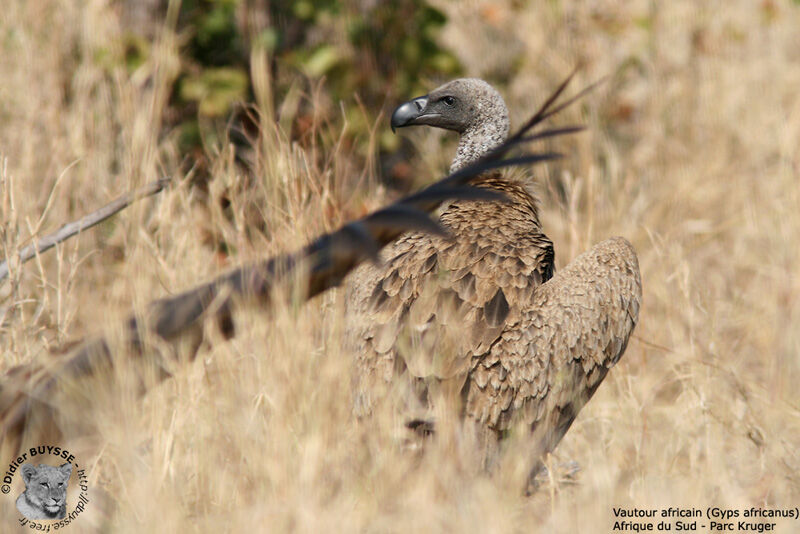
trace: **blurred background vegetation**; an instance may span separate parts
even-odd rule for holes
[[[421,0],[388,2],[357,0],[309,0],[269,2],[262,0],[186,0],[170,5],[169,0],[123,0],[129,27],[120,38],[126,67],[132,71],[146,63],[153,49],[150,43],[163,28],[175,29],[181,37],[179,74],[174,79],[165,128],[176,133],[180,150],[194,165],[206,150],[218,150],[220,142],[242,143],[256,130],[251,111],[256,97],[250,75],[252,54],[267,53],[272,84],[271,102],[264,102],[290,131],[292,140],[307,144],[314,141],[310,137],[321,133],[311,125],[327,121],[337,132],[347,123],[345,143],[365,138],[379,112],[393,106],[398,99],[427,92],[430,79],[444,80],[462,72],[458,59],[436,40],[446,20],[444,13]],[[401,142],[382,125],[378,143],[383,154],[397,151]],[[392,179],[407,178],[405,165],[382,165]],[[298,93],[310,95],[324,85],[323,98],[296,98]],[[370,157],[365,146],[355,147],[363,162]]]

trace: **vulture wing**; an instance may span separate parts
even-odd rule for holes
[[[638,319],[642,293],[638,262],[634,248],[623,238],[618,237],[601,242],[578,257],[535,291],[529,305],[517,322],[508,326],[490,349],[472,361],[472,368],[462,393],[466,415],[500,433],[506,430],[519,419],[533,429],[536,437],[536,457],[553,449],[566,432],[582,406],[590,399],[608,371],[620,359]]]

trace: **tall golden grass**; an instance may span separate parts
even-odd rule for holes
[[[562,122],[587,122],[589,131],[557,147],[571,154],[563,164],[534,170],[545,230],[555,243],[560,267],[595,242],[616,234],[629,238],[639,252],[645,302],[629,349],[575,423],[549,463],[576,460],[583,468],[574,480],[552,479],[530,498],[520,492],[528,460],[513,443],[495,473],[480,473],[457,444],[433,444],[424,454],[408,452],[389,417],[360,423],[351,416],[350,355],[344,347],[342,293],[331,292],[305,305],[238,312],[238,336],[225,342],[211,328],[197,360],[139,400],[123,388],[70,416],[84,424],[63,440],[88,470],[91,503],[69,528],[75,531],[152,532],[611,532],[614,507],[783,507],[800,505],[800,158],[800,6],[792,1],[520,3],[509,0],[439,3],[449,19],[442,38],[474,76],[497,75],[497,68],[510,69],[503,91],[517,124],[581,61],[580,84],[608,75],[605,85]],[[65,341],[114,327],[132,309],[205,280],[231,265],[298,247],[316,235],[389,200],[370,168],[354,164],[349,149],[326,130],[324,147],[293,145],[276,121],[291,125],[292,115],[277,117],[261,107],[262,133],[252,146],[253,178],[241,174],[227,145],[209,147],[207,156],[214,177],[208,198],[199,198],[180,169],[174,136],[162,134],[164,109],[178,60],[176,36],[162,31],[149,61],[131,73],[102,60],[118,54],[119,12],[105,1],[7,0],[0,16],[0,164],[3,255],[10,256],[31,239],[102,205],[116,195],[167,174],[174,177],[173,187],[18,269],[0,288],[0,369],[41,359]],[[450,155],[437,144],[440,134],[413,132],[421,157],[413,166],[420,176],[440,177]],[[254,55],[252,76],[264,103],[270,86],[261,56]],[[0,499],[2,531],[19,529],[13,498]],[[232,245],[226,258],[209,245],[210,234]],[[797,532],[800,522],[781,519],[777,532]],[[375,116],[375,137],[388,127]],[[523,62],[508,61],[523,49]],[[252,232],[253,220],[267,229]]]

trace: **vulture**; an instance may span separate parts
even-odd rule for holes
[[[494,168],[469,181],[476,187],[502,193],[505,199],[485,202],[458,199],[443,207],[439,221],[450,237],[409,231],[382,251],[380,264],[365,264],[352,273],[346,299],[352,318],[348,326],[355,345],[354,388],[356,415],[368,416],[383,402],[401,411],[405,426],[425,436],[435,432],[438,419],[453,414],[477,434],[486,468],[495,460],[502,439],[518,424],[532,431],[531,459],[539,469],[542,457],[555,448],[578,414],[624,351],[638,318],[642,292],[636,251],[626,239],[617,236],[598,243],[556,273],[553,243],[543,232],[535,199],[524,182]],[[392,129],[425,125],[457,132],[460,137],[450,169],[454,173],[492,155],[498,146],[521,138],[518,134],[509,139],[509,112],[500,93],[482,79],[457,79],[397,107],[391,118]],[[542,108],[547,110],[569,79]],[[567,105],[539,115],[539,122]]]

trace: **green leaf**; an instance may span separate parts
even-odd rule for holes
[[[199,114],[210,117],[221,117],[230,111],[232,105],[247,98],[249,83],[248,75],[241,69],[227,67],[206,69],[198,76],[186,77],[181,84],[180,95],[183,100],[198,102]]]
[[[309,75],[313,77],[319,77],[325,74],[334,68],[342,59],[339,51],[333,45],[323,45],[312,53],[310,57],[305,61],[303,66]]]

